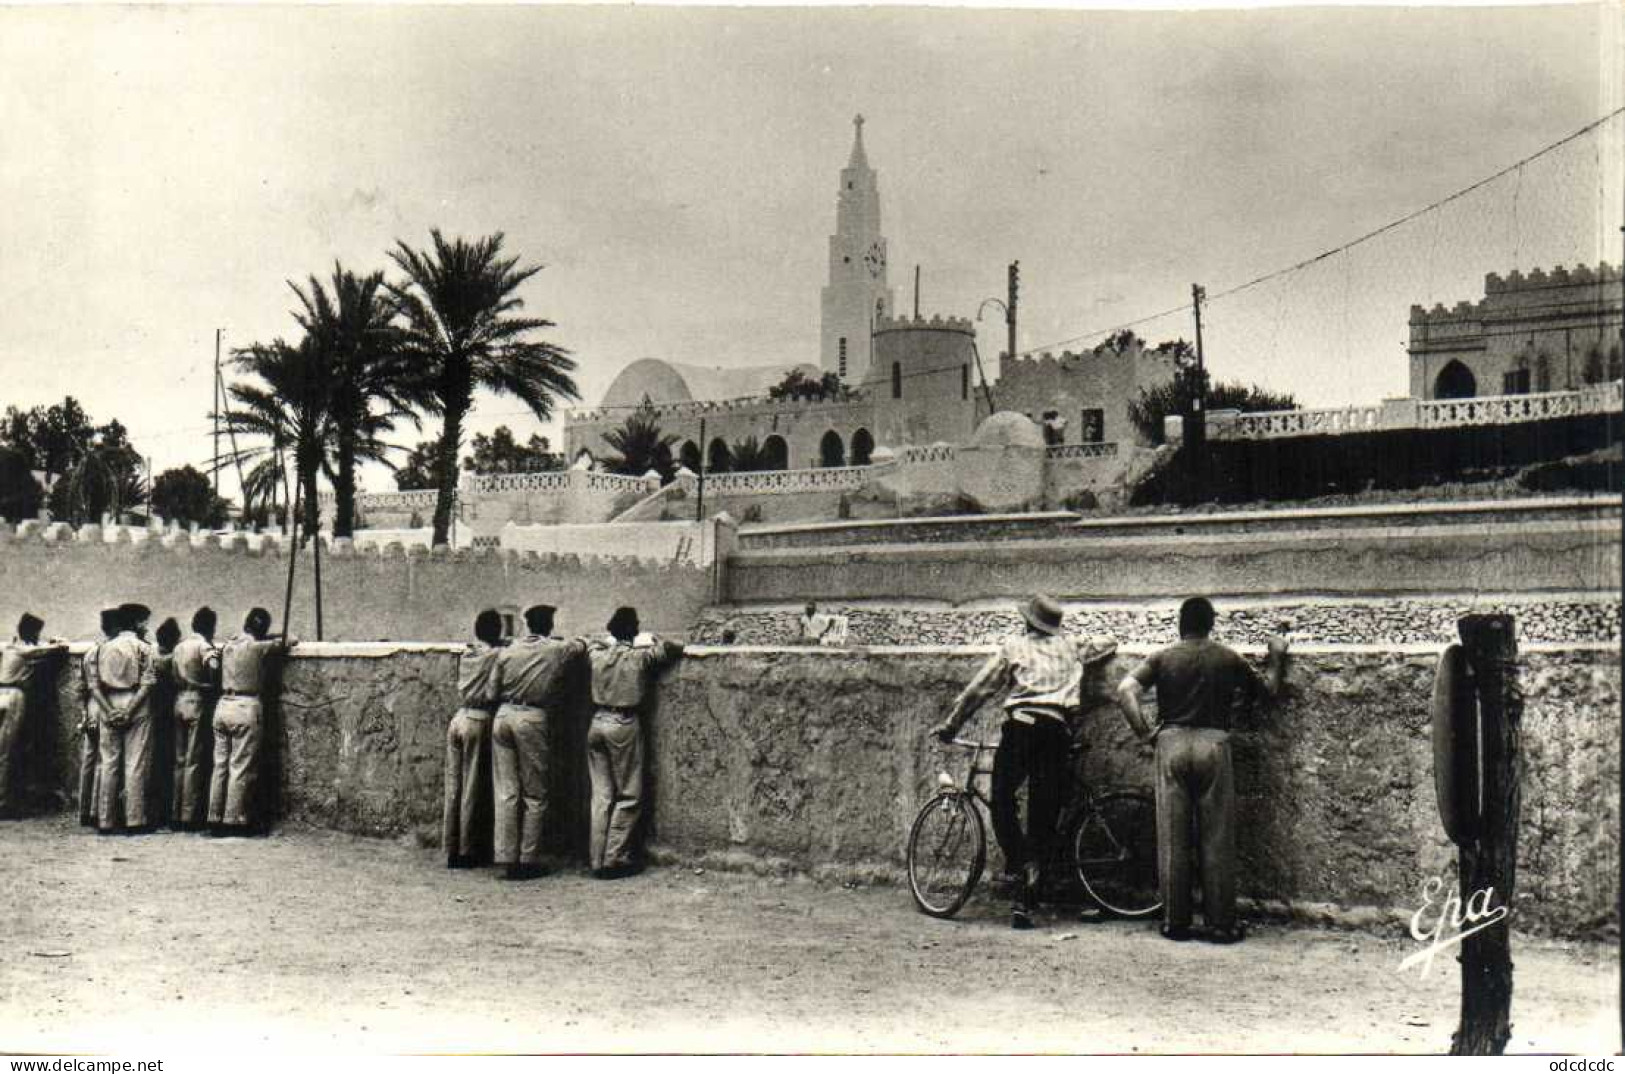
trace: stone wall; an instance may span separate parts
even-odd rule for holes
[[[493,552],[349,551],[330,546],[321,557],[324,634],[329,640],[456,639],[468,636],[474,615],[482,608],[548,603],[559,606],[559,628],[568,632],[600,629],[618,603],[637,604],[652,629],[681,636],[712,597],[714,574],[710,567],[600,557],[515,555]],[[251,606],[264,605],[280,622],[289,565],[276,540],[238,536],[222,548],[217,538],[177,535],[107,544],[95,526],[75,536],[63,525],[41,534],[25,523],[21,533],[0,527],[0,615],[12,623],[26,609],[46,619],[48,633],[77,638],[95,637],[100,607],[133,599],[150,605],[158,621],[173,614],[185,624],[196,607],[207,603],[219,613],[222,631],[233,631]],[[314,554],[307,547],[295,567],[293,633],[314,638]]]
[[[977,597],[1018,597],[1041,591],[1056,597],[1094,600],[1170,598],[1201,592],[1212,596],[1417,594],[1473,592],[1618,591],[1621,563],[1618,521],[1536,522],[1454,527],[1449,525],[1201,536],[1091,537],[961,546],[904,545],[744,552],[730,560],[725,582],[730,603],[764,603],[803,600],[927,599],[959,603]]]
[[[1285,625],[1294,642],[1321,645],[1447,644],[1456,638],[1455,622],[1466,613],[1504,612],[1516,617],[1523,641],[1548,645],[1619,645],[1621,637],[1621,600],[1617,593],[1434,596],[1426,598],[1252,599],[1220,601],[1216,637],[1231,644],[1262,644]],[[1023,629],[1014,599],[1002,601],[978,600],[955,606],[937,602],[824,602],[820,610],[847,618],[849,646],[988,645]],[[1162,600],[1139,603],[1063,602],[1068,632],[1080,635],[1107,634],[1125,643],[1158,644],[1176,638],[1179,600]],[[739,645],[777,645],[796,637],[803,603],[765,606],[718,606],[707,609],[693,630],[695,641],[719,642],[727,630]]]
[[[986,653],[974,649],[831,650],[697,649],[665,677],[650,724],[652,835],[668,856],[843,877],[898,878],[907,826],[944,764],[961,768],[925,736]],[[1401,920],[1417,903],[1424,878],[1451,874],[1453,854],[1435,814],[1427,713],[1435,654],[1394,647],[1358,653],[1304,650],[1294,656],[1289,697],[1280,708],[1253,718],[1236,741],[1244,895],[1277,912],[1373,923]],[[328,645],[296,649],[269,704],[267,774],[277,817],[358,833],[437,840],[445,723],[455,706],[452,646]],[[1523,657],[1525,765],[1517,906],[1520,929],[1590,937],[1617,937],[1619,722],[1618,652],[1527,652]],[[38,706],[25,739],[34,801],[71,807],[75,785],[77,700],[64,675],[53,702]],[[1127,650],[1090,685],[1088,774],[1098,786],[1146,783],[1149,759],[1106,700],[1108,689],[1143,651]],[[548,842],[555,852],[580,856],[586,791],[582,757],[586,712],[577,708],[557,729],[562,773]],[[983,714],[967,728],[974,736],[994,733],[993,716]]]

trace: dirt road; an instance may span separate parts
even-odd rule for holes
[[[989,905],[947,924],[920,916],[897,888],[846,889],[799,881],[663,868],[617,883],[564,874],[527,884],[498,883],[489,871],[448,873],[433,850],[299,829],[256,840],[176,835],[100,839],[61,819],[37,819],[0,825],[6,883],[0,895],[0,1050],[66,1050],[154,1054],[231,1043],[275,1051],[313,1048],[379,1052],[651,1050],[762,1051],[1435,1051],[1447,1048],[1458,1006],[1457,964],[1447,952],[1425,979],[1396,967],[1416,947],[1409,939],[1264,926],[1239,947],[1166,943],[1141,925],[1051,919],[1033,933],[1013,933]],[[1615,951],[1601,947],[1543,944],[1516,937],[1515,1050],[1594,1051],[1619,1047]]]

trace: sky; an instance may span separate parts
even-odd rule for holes
[[[934,9],[297,6],[0,7],[0,405],[32,406],[75,395],[96,420],[121,419],[155,469],[206,461],[215,329],[227,349],[296,333],[288,282],[333,269],[386,270],[395,243],[427,244],[430,228],[471,237],[503,231],[509,253],[545,268],[524,289],[528,312],[557,323],[545,336],[575,354],[583,404],[595,404],[618,370],[644,356],[722,367],[816,360],[827,241],[857,112],[880,187],[892,287],[906,306],[920,264],[923,312],[973,316],[983,298],[1003,295],[1006,263],[1022,262],[1019,350],[1041,349],[1187,303],[1193,281],[1213,294],[1314,256],[1492,175],[1621,106],[1617,14],[1585,5],[1532,8],[1279,9],[1137,12]],[[1405,394],[1408,305],[1478,299],[1485,272],[1620,259],[1620,120],[1443,208],[1310,268],[1210,303],[1203,321],[1209,366],[1218,378],[1257,381],[1319,407]],[[513,400],[482,396],[471,428],[551,433]],[[1193,334],[1188,310],[1137,327],[1151,342]],[[1003,323],[990,307],[980,341],[984,356],[1003,350]],[[386,472],[371,469],[367,488],[393,488]],[[394,439],[406,446],[430,435],[406,427]]]

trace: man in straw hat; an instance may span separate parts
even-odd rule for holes
[[[15,639],[0,651],[0,813],[8,813],[17,806],[12,764],[26,716],[27,688],[41,662],[46,658],[66,652],[66,643],[38,644],[43,621],[30,613],[24,613],[19,622]]]
[[[1006,639],[954,702],[945,720],[931,731],[939,739],[949,741],[965,721],[993,696],[1005,690],[1005,717],[994,761],[991,791],[993,829],[1005,861],[1005,880],[1013,887],[1012,928],[1033,928],[1032,903],[1053,844],[1059,811],[1065,795],[1071,739],[1068,719],[1079,707],[1081,686],[1087,669],[1111,658],[1116,646],[1107,638],[1079,644],[1062,634],[1063,609],[1053,599],[1039,594],[1017,608],[1027,627],[1022,635]],[[1021,826],[1015,796],[1025,782],[1028,802],[1026,833]]]

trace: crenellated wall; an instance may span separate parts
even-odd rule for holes
[[[559,629],[570,632],[598,631],[618,603],[637,604],[650,628],[681,636],[713,592],[714,569],[679,562],[569,555],[520,555],[489,550],[356,549],[341,540],[325,547],[321,559],[324,636],[332,640],[454,639],[468,636],[474,615],[484,607],[519,608],[539,601],[559,606]],[[46,633],[75,638],[95,637],[99,609],[114,602],[141,601],[155,610],[155,623],[172,614],[185,624],[198,605],[215,607],[224,632],[231,632],[255,604],[269,608],[280,624],[290,557],[276,535],[195,536],[180,531],[159,535],[119,528],[111,534],[91,525],[76,532],[64,524],[23,523],[15,529],[0,526],[0,622],[12,623],[26,609],[47,620]],[[294,570],[293,633],[315,637],[315,556],[310,546],[298,554]]]
[[[1096,433],[1098,440],[1137,445],[1145,441],[1128,417],[1128,405],[1138,398],[1140,391],[1170,381],[1176,369],[1170,354],[1134,345],[1120,351],[1104,346],[1080,353],[1067,352],[1013,360],[1002,358],[999,378],[993,389],[998,409],[1025,413],[1037,422],[1047,410],[1058,410],[1065,420],[1064,443],[1084,443],[1084,410],[1100,410],[1104,426]]]
[[[1453,307],[1412,305],[1409,318],[1411,398],[1438,399],[1441,375],[1452,362],[1471,372],[1474,396],[1503,395],[1506,375],[1527,371],[1530,392],[1566,391],[1619,376],[1621,272],[1605,261],[1596,268],[1580,267],[1486,275],[1482,300],[1457,302]]]

